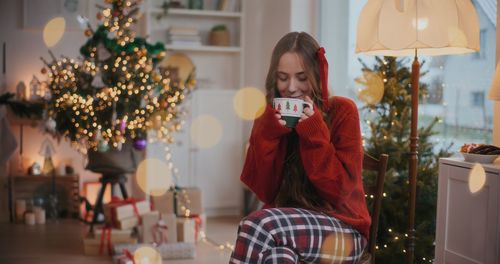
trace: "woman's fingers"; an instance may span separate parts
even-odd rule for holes
[[[307,119],[309,117],[305,114],[302,114],[298,122],[301,122]]]
[[[276,119],[277,118],[279,123],[284,126],[286,125],[286,122],[285,121],[281,119],[281,114],[277,113],[275,115]]]
[[[303,112],[308,118],[314,114],[314,109],[306,104],[305,105]],[[308,96],[307,95],[304,97],[304,101],[308,103],[309,103],[312,107],[313,103],[312,99]]]
[[[309,107],[305,107],[303,111],[306,116],[309,117],[313,115],[314,113],[314,111]]]

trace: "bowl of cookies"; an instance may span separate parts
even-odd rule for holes
[[[460,150],[461,155],[463,156],[465,161],[469,162],[486,163],[491,163],[495,161],[500,155],[500,148],[493,145],[483,144],[464,144]]]

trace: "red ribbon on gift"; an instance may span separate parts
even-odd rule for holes
[[[102,255],[104,250],[104,245],[107,244],[108,250],[108,254],[111,255],[112,255],[111,233],[112,230],[110,226],[104,226],[102,229],[101,237],[100,242],[99,251],[99,255]]]
[[[154,243],[158,246],[164,243],[167,243],[168,241],[167,230],[168,232],[168,227],[163,220],[160,220],[157,224],[152,227],[152,231],[154,240]]]
[[[195,242],[199,241],[198,240],[198,235],[202,224],[202,220],[200,216],[201,215],[196,214],[192,214],[192,215],[185,216],[185,218],[189,218],[194,220],[195,222]]]
[[[133,264],[135,264],[135,260],[134,257],[131,252],[127,249],[123,249],[122,254],[119,258],[119,260],[131,260]]]
[[[141,224],[141,220],[139,212],[136,203],[141,201],[143,200],[138,200],[134,198],[121,199],[121,198],[114,196],[110,200],[109,205],[113,207],[117,207],[130,204],[133,208],[135,216],[137,216],[139,221],[139,224]],[[116,211],[111,209],[111,222],[114,227],[117,223],[117,220]]]

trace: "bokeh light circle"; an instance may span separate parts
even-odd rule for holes
[[[50,48],[51,47],[55,46],[62,38],[64,34],[66,26],[66,22],[64,18],[62,17],[58,17],[51,19],[45,26],[43,32],[43,39],[46,46]]]
[[[481,164],[477,163],[476,163],[471,170],[469,174],[469,179],[468,183],[469,189],[471,193],[475,193],[481,190],[484,186],[486,182],[486,174],[484,169]]]
[[[320,263],[338,264],[343,263],[351,254],[351,253],[354,248],[354,242],[352,234],[344,233],[332,233],[325,238],[321,246],[321,256]]]
[[[233,101],[233,106],[236,113],[239,117],[245,120],[253,120],[257,118],[262,115],[265,109],[266,104],[266,100],[265,96],[263,92],[257,88],[251,87],[246,87],[239,90],[235,95]]]
[[[155,248],[145,246],[137,249],[134,253],[134,258],[135,264],[161,264],[162,262],[162,258],[159,252],[154,249]]]
[[[164,162],[160,160],[152,158],[148,158],[150,159],[145,159],[139,163],[136,173],[136,180],[139,187],[145,194],[156,196],[160,196],[167,192],[170,187],[172,183],[172,174],[171,170],[168,165]]]
[[[192,123],[190,129],[190,134],[192,142],[198,147],[206,149],[215,146],[220,140],[222,136],[222,126],[219,120],[212,116],[207,114],[203,114],[195,118]]]
[[[384,82],[380,75],[372,71],[364,70],[362,76],[355,79],[355,82],[359,85],[358,94],[358,98],[362,101],[369,105],[374,105],[380,102],[383,97],[384,93]]]

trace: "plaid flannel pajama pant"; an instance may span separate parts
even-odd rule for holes
[[[274,208],[255,211],[240,222],[236,244],[229,263],[277,263],[282,264],[303,262],[308,263],[358,263],[360,258],[367,243],[366,239],[356,230],[335,218],[319,212],[296,208]]]

